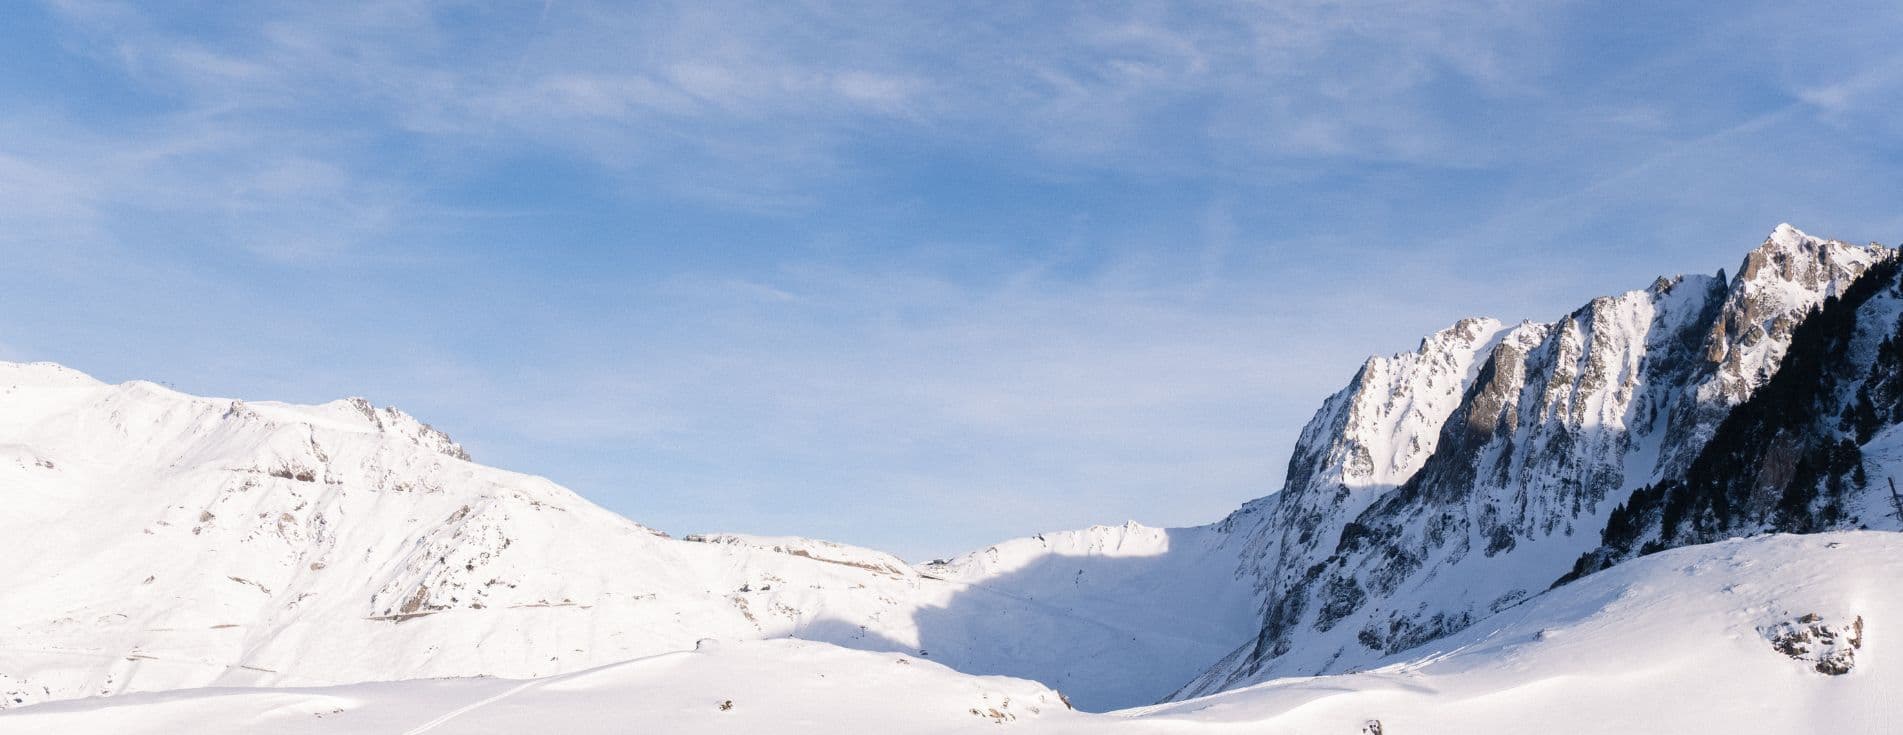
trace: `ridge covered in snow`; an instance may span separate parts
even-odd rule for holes
[[[1173,564],[1168,580],[1204,595],[1249,595],[1230,564],[1204,564],[1156,545],[1114,557],[1079,544],[1016,555],[1018,565],[1073,574],[1065,595],[1026,594],[1028,571],[927,577],[890,554],[809,539],[719,534],[678,541],[594,505],[547,480],[474,464],[452,439],[404,413],[353,399],[311,406],[194,397],[147,382],[108,385],[58,365],[0,363],[0,487],[6,487],[0,537],[9,562],[0,575],[0,708],[65,698],[210,685],[311,685],[438,676],[542,677],[690,647],[697,641],[795,637],[925,656],[971,673],[1028,676],[1065,690],[1082,706],[1100,709],[1156,701],[1252,628],[1244,601],[1225,611],[1121,582],[1128,575],[1152,580],[1156,563]]]

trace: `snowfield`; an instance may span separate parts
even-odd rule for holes
[[[1890,659],[1903,609],[1903,535],[1881,532],[1843,532],[1803,536],[1769,536],[1673,550],[1643,558],[1534,597],[1440,642],[1396,656],[1360,673],[1278,680],[1193,700],[1100,714],[1070,710],[1055,691],[1025,680],[967,675],[915,657],[798,641],[703,642],[700,650],[669,653],[567,674],[524,681],[478,678],[275,689],[215,688],[56,702],[0,713],[0,733],[271,733],[768,732],[774,733],[1006,731],[1068,733],[1354,733],[1417,734],[1706,732],[1743,733],[1873,733],[1893,731],[1903,667]]]

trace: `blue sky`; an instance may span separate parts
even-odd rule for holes
[[[1315,407],[1371,353],[1411,349],[1419,336],[1470,314],[1551,320],[1595,295],[1642,287],[1658,274],[1729,269],[1778,222],[1857,242],[1903,240],[1903,7],[1893,3],[980,3],[686,2],[112,3],[12,3],[0,34],[0,358],[60,361],[109,380],[154,379],[193,393],[315,402],[351,394],[402,407],[450,431],[483,462],[548,476],[630,517],[675,533],[723,530],[814,535],[930,558],[1020,534],[1098,523],[1200,524],[1278,488],[1290,443]]]

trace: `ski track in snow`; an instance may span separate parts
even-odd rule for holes
[[[432,731],[464,715],[488,705],[509,698],[527,690],[546,684],[546,680],[530,680],[517,685],[497,694],[451,710],[431,720],[404,732],[403,735],[421,735]]]

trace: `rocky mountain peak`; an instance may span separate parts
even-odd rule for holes
[[[1763,289],[1782,282],[1813,292],[1834,296],[1887,249],[1879,244],[1859,245],[1809,235],[1788,224],[1779,224],[1759,246],[1746,254],[1731,287],[1736,290],[1751,284]]]
[[[1717,395],[1734,404],[1747,396],[1752,388],[1763,383],[1776,368],[1793,328],[1827,297],[1836,296],[1873,264],[1893,256],[1894,250],[1875,244],[1861,246],[1810,236],[1787,224],[1781,224],[1755,249],[1748,253],[1730,284],[1721,319],[1715,323],[1704,350],[1706,360],[1718,366]]]
[[[1501,321],[1488,317],[1468,317],[1423,339],[1416,353],[1424,354],[1433,351],[1442,351],[1474,348],[1499,332],[1502,327]]]

